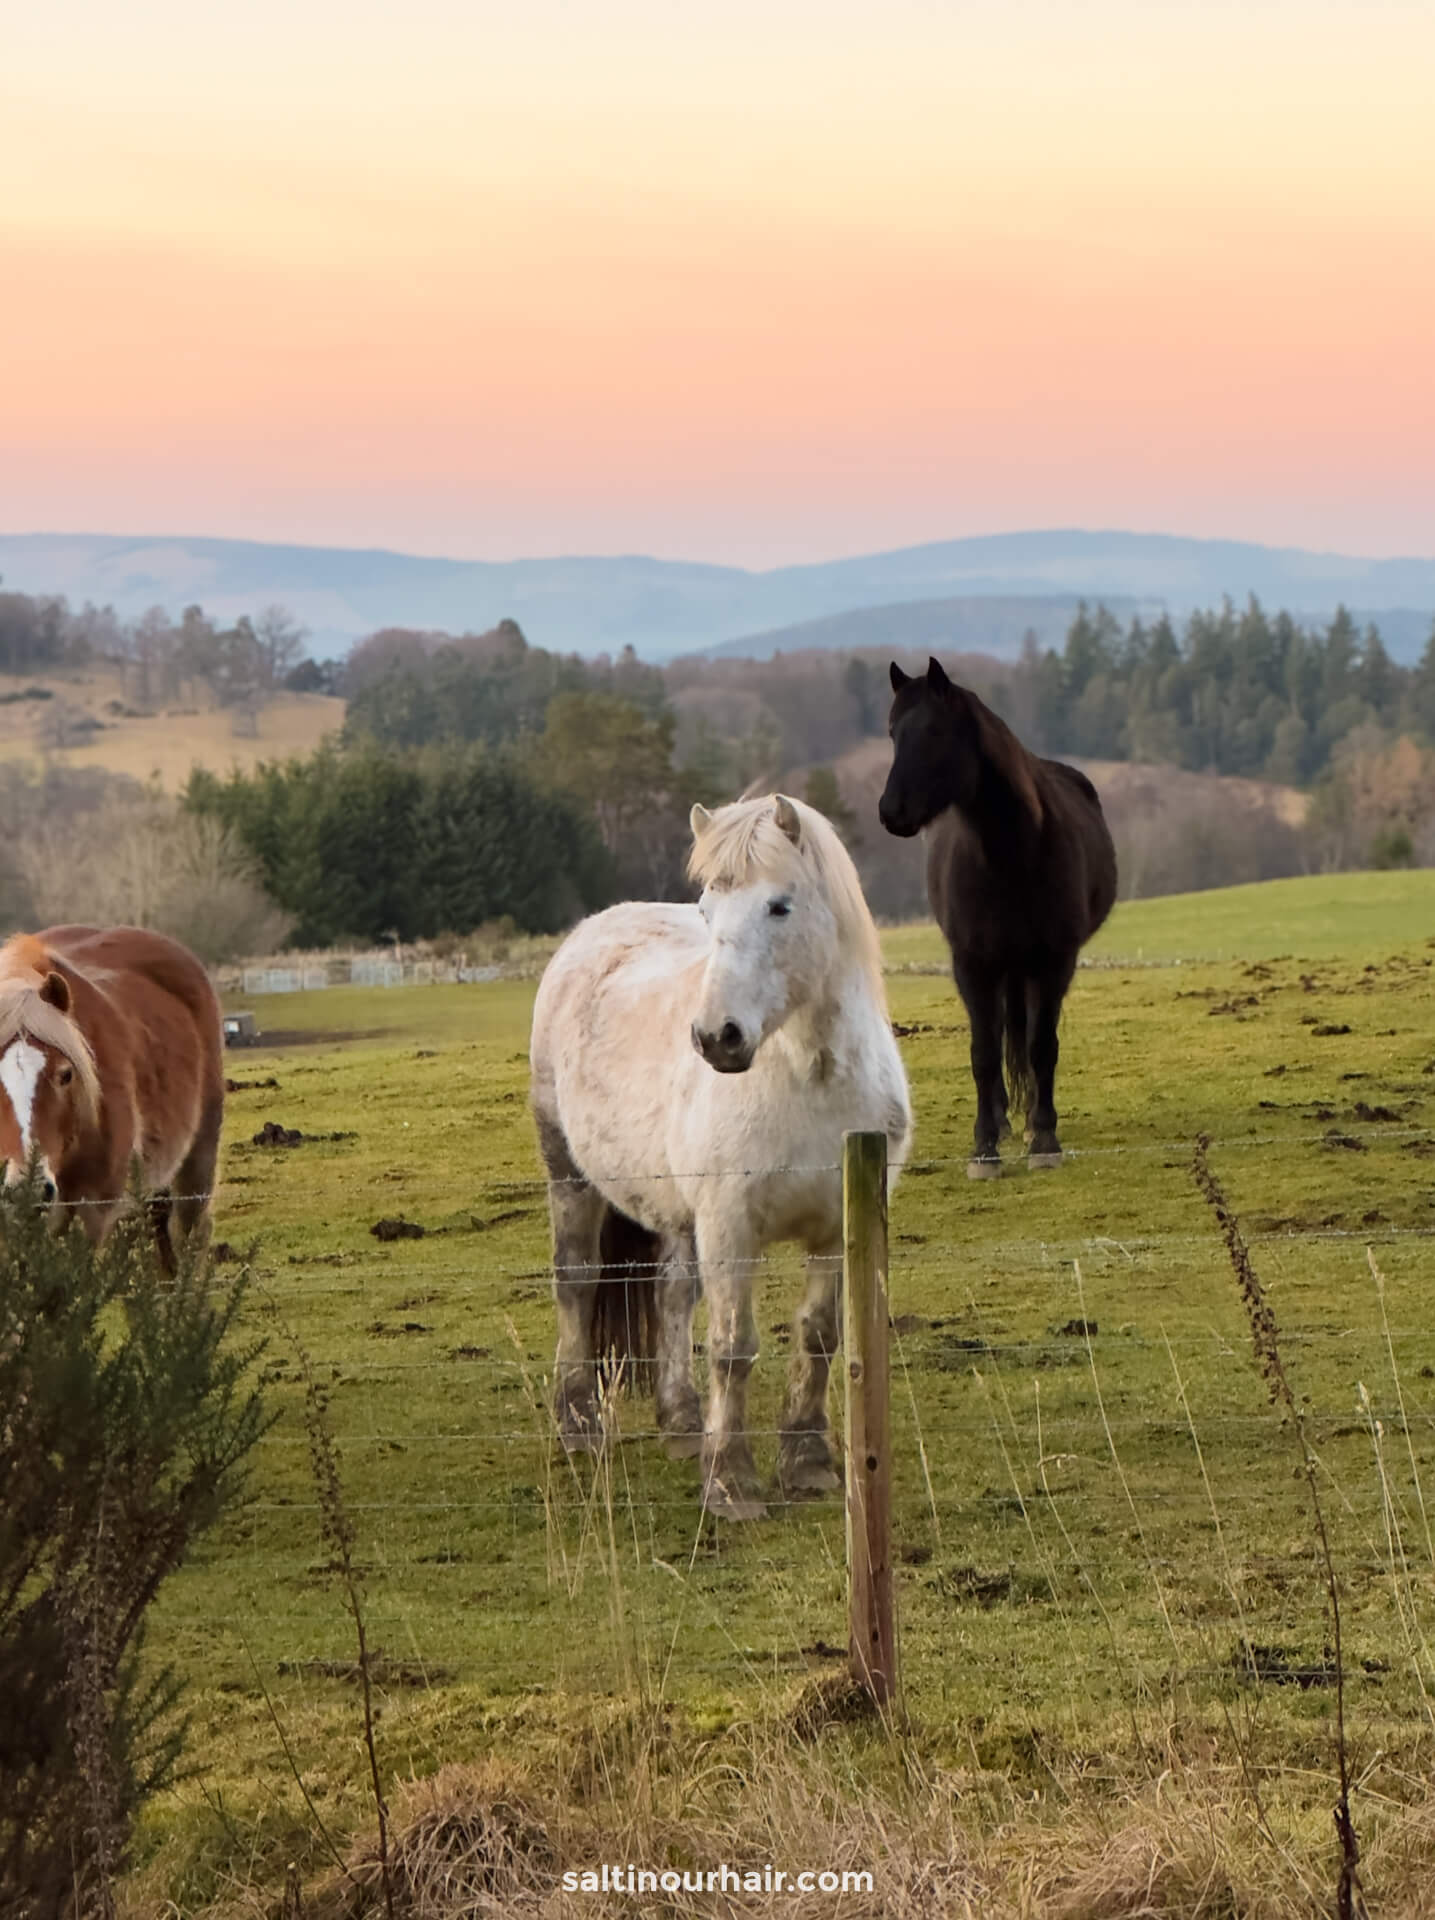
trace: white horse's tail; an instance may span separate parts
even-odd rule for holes
[[[642,1394],[652,1394],[657,1346],[657,1278],[663,1262],[663,1240],[611,1206],[605,1208],[600,1240],[601,1275],[593,1300],[592,1349],[601,1377]]]

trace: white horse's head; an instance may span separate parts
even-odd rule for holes
[[[688,874],[703,886],[700,908],[711,932],[711,946],[691,1033],[695,1049],[720,1072],[746,1072],[761,1045],[800,1009],[820,1003],[839,979],[858,971],[885,1006],[878,939],[853,863],[834,828],[820,813],[781,794],[736,802],[712,812],[695,805],[690,817],[694,838]]]

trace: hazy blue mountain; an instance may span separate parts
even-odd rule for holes
[[[1435,559],[1372,560],[1174,536],[1056,531],[985,536],[766,572],[632,556],[567,558],[493,563],[432,559],[383,551],[284,546],[206,538],[52,534],[0,535],[0,576],[13,589],[112,604],[126,617],[159,603],[176,615],[191,601],[226,619],[280,601],[310,629],[315,652],[333,652],[383,624],[479,631],[512,616],[536,645],[591,654],[630,645],[654,661],[719,647],[860,643],[848,637],[799,643],[779,631],[862,611],[861,631],[880,643],[889,608],[919,602],[1071,602],[1076,596],[1183,611],[1255,592],[1267,605],[1322,618],[1340,601],[1378,622],[1396,657],[1415,657],[1435,616]]]
[[[1078,595],[1027,596],[997,595],[903,601],[858,608],[735,639],[701,651],[705,657],[765,659],[778,652],[791,653],[813,649],[847,651],[878,648],[986,655],[998,659],[1016,659],[1027,631],[1033,632],[1042,645],[1060,648],[1081,603]],[[1138,613],[1149,619],[1161,611],[1158,601],[1138,601],[1117,595],[1102,595],[1102,603],[1125,622]]]

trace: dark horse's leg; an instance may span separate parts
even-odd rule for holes
[[[962,964],[955,969],[956,984],[968,1012],[971,1029],[971,1066],[977,1097],[973,1156],[967,1167],[970,1178],[997,1177],[1002,1170],[997,1146],[1007,1115],[1007,1096],[1002,1077],[1002,1000],[1000,976]]]
[[[1031,1134],[1027,1163],[1036,1170],[1061,1165],[1062,1153],[1057,1134],[1057,1116],[1054,1100],[1054,1085],[1059,1053],[1058,1026],[1061,1006],[1074,971],[1074,956],[1053,969],[1030,980],[1027,987],[1029,1049],[1035,1092],[1029,1119]]]

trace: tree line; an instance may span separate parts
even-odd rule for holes
[[[396,750],[369,743],[324,746],[311,756],[222,778],[196,769],[183,796],[187,811],[228,828],[253,859],[270,897],[291,917],[291,944],[321,948],[347,940],[415,939],[472,929],[506,917],[527,932],[555,932],[613,897],[613,869],[591,813],[540,778],[513,752],[468,746]]]
[[[0,590],[0,673],[14,675],[64,671],[107,660],[123,667],[128,695],[144,709],[182,698],[198,684],[223,707],[251,707],[286,686],[332,692],[336,669],[303,658],[307,632],[283,606],[274,605],[226,624],[209,616],[198,603],[185,608],[178,622],[158,606],[131,620],[121,620],[112,608],[87,604],[76,612],[63,596],[35,596]]]
[[[156,612],[121,628],[109,614],[0,595],[0,662],[33,671],[47,648],[72,661],[103,645],[116,645],[140,697],[166,698],[187,678],[201,677],[221,700],[316,678],[348,700],[342,735],[310,758],[226,778],[196,772],[182,799],[186,816],[215,824],[289,922],[295,943],[430,937],[506,917],[526,931],[550,931],[616,896],[681,896],[690,803],[720,803],[754,784],[790,783],[847,833],[875,906],[892,915],[921,910],[921,868],[877,831],[856,766],[877,765],[887,707],[886,652],[808,652],[764,661],[686,659],[661,669],[624,653],[585,660],[532,646],[513,620],[472,635],[386,628],[358,644],[340,667],[299,659],[304,635],[281,608],[227,627],[190,607],[177,623]],[[1419,663],[1404,667],[1344,609],[1319,626],[1249,603],[1124,625],[1102,606],[1081,607],[1059,648],[1042,648],[1030,634],[1015,663],[976,656],[948,660],[1041,753],[1234,775],[1303,788],[1311,795],[1305,824],[1192,788],[1157,818],[1175,776],[1125,783],[1126,816],[1114,821],[1134,888],[1164,890],[1327,866],[1435,861],[1435,628]]]

